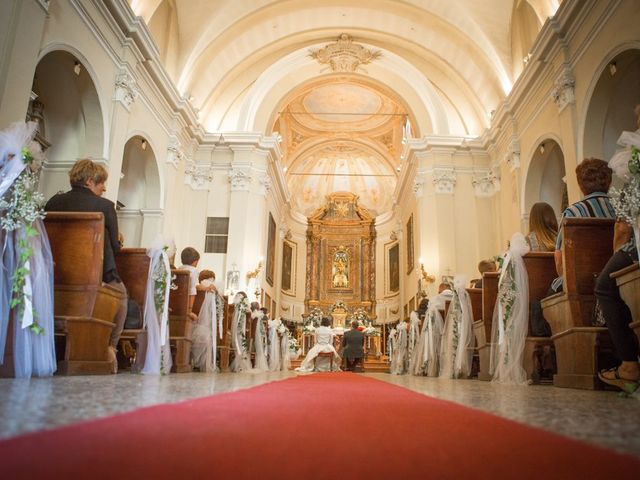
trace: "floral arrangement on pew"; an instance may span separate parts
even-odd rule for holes
[[[379,337],[381,336],[381,332],[379,328],[374,327],[370,321],[365,325],[363,332],[366,336]]]
[[[300,355],[300,346],[298,341],[295,337],[291,336],[289,336],[289,344],[288,342],[289,350],[289,358],[293,360],[297,359]]]
[[[625,148],[614,155],[608,164],[619,177],[626,181],[621,189],[612,188],[610,192],[611,202],[618,217],[628,222],[633,227],[636,244],[640,255],[640,129],[635,132],[624,131],[618,140],[618,144]],[[640,127],[640,106],[635,108]]]
[[[323,316],[323,311],[318,307],[314,307],[310,312],[306,318],[305,323],[303,327],[303,333],[308,334],[315,333],[316,328],[319,326]]]
[[[10,308],[21,321],[23,328],[28,328],[38,336],[44,332],[38,321],[38,314],[32,304],[32,289],[31,260],[34,254],[31,241],[40,234],[33,224],[46,216],[43,208],[44,198],[37,190],[40,170],[44,160],[44,155],[39,144],[32,140],[21,148],[19,159],[9,152],[7,159],[0,159],[0,169],[2,176],[0,191],[3,195],[0,199],[0,226],[6,235],[16,235],[17,241],[16,246],[17,260],[12,282]],[[11,128],[17,130],[27,130],[16,135],[32,136],[27,132],[36,127],[29,124],[18,124]]]

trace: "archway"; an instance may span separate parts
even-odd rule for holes
[[[560,146],[554,139],[547,138],[539,143],[533,155],[528,168],[524,192],[523,213],[523,220],[527,220],[531,207],[537,202],[545,202],[551,205],[558,218],[567,205],[567,187],[564,178],[566,174],[565,170],[564,155]]]
[[[61,190],[69,189],[67,171],[78,159],[85,158],[101,161],[104,149],[104,128],[101,108],[95,84],[84,64],[74,55],[66,51],[56,50],[45,55],[38,64],[34,78],[32,99],[29,106],[29,115],[40,122],[40,132],[44,140],[51,144],[43,170],[40,187],[46,199]]]
[[[617,54],[603,66],[593,90],[586,113],[583,137],[583,158],[594,157],[609,160],[618,147],[616,142],[623,130],[633,130],[637,129],[634,107],[640,103],[640,90],[638,86],[640,82],[640,49],[630,49]]]
[[[124,236],[125,246],[134,247],[149,245],[161,229],[162,211],[160,207],[160,179],[154,151],[148,140],[142,136],[136,135],[129,139],[125,145],[118,195],[118,211],[119,227]]]

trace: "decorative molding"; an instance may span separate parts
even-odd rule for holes
[[[478,197],[490,197],[500,190],[500,178],[498,174],[492,170],[487,172],[475,173],[472,179],[472,184],[474,188],[475,194]]]
[[[185,157],[180,145],[179,141],[175,138],[171,138],[167,147],[167,156],[166,163],[173,165],[173,167],[177,169],[180,164]]]
[[[575,78],[569,67],[565,63],[561,74],[554,83],[554,87],[552,91],[552,99],[557,106],[560,112],[562,112],[566,106],[575,103]]]
[[[249,174],[242,170],[236,168],[232,168],[228,175],[229,180],[231,184],[231,191],[248,191],[251,184],[252,178]]]
[[[417,174],[414,179],[412,189],[414,194],[417,198],[421,198],[423,195],[424,186],[425,182],[425,179],[423,175]]]
[[[138,87],[133,77],[128,72],[123,72],[118,74],[115,81],[115,100],[119,101],[128,111],[139,95]]]
[[[213,180],[213,168],[209,165],[199,165],[191,160],[187,160],[184,179],[185,183],[195,190],[207,190],[211,181]]]
[[[317,50],[309,50],[309,56],[324,65],[328,65],[332,72],[355,72],[363,66],[381,57],[382,53],[378,50],[370,50],[359,44],[354,43],[353,39],[350,35],[343,33],[339,37],[335,43],[328,44]]]
[[[261,186],[260,193],[261,195],[266,196],[267,196],[270,191],[272,187],[272,182],[269,176],[268,175],[264,175],[259,178],[259,182]]]
[[[456,181],[456,174],[454,168],[438,168],[434,169],[433,176],[433,183],[435,187],[435,192],[439,194],[453,194],[455,189]]]
[[[140,209],[140,213],[141,213],[143,217],[147,218],[148,217],[155,217],[162,218],[164,214],[164,210],[160,209]]]
[[[513,138],[509,145],[507,154],[505,160],[509,168],[510,172],[514,172],[516,170],[520,168],[520,146],[519,141],[515,138]]]

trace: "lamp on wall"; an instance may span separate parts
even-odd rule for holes
[[[435,282],[435,275],[429,275],[425,269],[424,264],[421,257],[419,260],[419,269],[416,269],[419,280],[418,281],[418,288],[419,292],[422,297],[427,297],[427,284]]]
[[[73,70],[76,75],[79,76],[81,72],[81,66],[80,62],[76,61],[75,60]]]
[[[609,69],[610,75],[613,76],[616,74],[617,70],[617,65],[615,61],[610,63],[609,63],[608,67]]]
[[[544,143],[541,143],[539,147],[539,151],[541,155],[543,155],[545,151],[545,148]]]
[[[143,140],[142,138],[141,145],[142,150],[146,150],[147,148],[147,142],[144,138]]]
[[[246,279],[247,287],[249,287],[249,284],[252,279],[255,279],[255,290],[254,294],[257,301],[259,301],[260,295],[260,283],[258,279],[263,268],[263,262],[265,258],[261,257],[256,268],[253,270],[246,273]]]

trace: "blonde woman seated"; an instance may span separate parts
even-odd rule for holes
[[[325,371],[340,371],[341,359],[333,345],[334,334],[330,327],[331,323],[330,318],[323,317],[321,321],[321,326],[316,329],[315,334],[315,344],[310,350],[299,368],[295,370],[302,372]],[[316,359],[320,353],[333,353],[332,368],[330,367],[331,363],[331,359],[327,357],[323,357]]]
[[[529,217],[529,234],[525,237],[531,251],[551,252],[555,250],[556,241],[558,233],[558,225],[556,215],[552,207],[548,203],[542,202],[538,202],[532,206]]]

